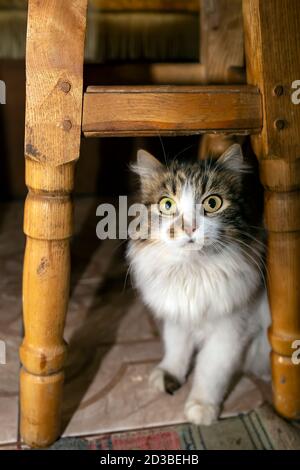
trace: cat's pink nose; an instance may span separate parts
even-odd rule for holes
[[[186,235],[192,236],[193,234],[196,230],[196,226],[187,226],[189,227],[185,227],[185,232],[188,234]]]

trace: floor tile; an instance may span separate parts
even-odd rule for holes
[[[63,407],[64,436],[75,436],[140,429],[184,422],[183,407],[191,383],[186,384],[173,396],[158,393],[149,387],[148,378],[150,371],[161,358],[162,346],[159,337],[159,328],[132,287],[124,259],[124,244],[119,241],[99,241],[95,232],[97,222],[96,211],[97,200],[84,199],[75,203],[75,234],[72,244],[71,296],[64,335],[69,345]],[[18,350],[21,339],[21,285],[24,238],[22,231],[22,203],[2,206],[0,238],[0,319],[1,337],[7,344],[7,365],[0,365],[0,444],[17,441],[18,393],[18,377],[19,367]],[[263,402],[262,393],[252,380],[244,378],[229,396],[225,404],[223,416],[230,416],[249,411]]]

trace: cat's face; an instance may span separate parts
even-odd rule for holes
[[[133,170],[139,174],[141,181],[141,201],[148,209],[148,219],[144,220],[143,237],[145,242],[167,244],[171,249],[188,251],[211,249],[220,250],[224,244],[228,245],[242,232],[246,224],[244,217],[244,204],[241,174],[247,169],[243,157],[240,146],[236,144],[231,147],[216,161],[202,161],[192,164],[181,163],[177,161],[168,166],[164,166],[151,155],[143,150],[139,150],[137,162]],[[148,236],[145,235],[148,228]]]

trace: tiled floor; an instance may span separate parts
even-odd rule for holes
[[[161,356],[161,346],[156,325],[132,289],[123,258],[124,245],[117,241],[101,241],[96,238],[95,229],[97,221],[95,214],[96,201],[85,199],[76,202],[76,233],[72,246],[72,289],[65,334],[69,347],[63,410],[64,436],[75,436],[97,434],[175,424],[184,422],[183,404],[189,388],[188,383],[173,396],[157,393],[148,386],[147,378],[151,369]],[[0,444],[16,443],[18,439],[18,349],[21,338],[21,281],[24,240],[22,232],[22,203],[0,206],[0,339],[6,341],[7,365],[0,365]],[[224,410],[224,415],[229,416],[250,410],[263,402],[261,390],[249,379],[244,378],[228,398]]]
[[[289,423],[275,414],[270,405],[265,404],[250,413],[230,418],[222,419],[208,427],[185,424],[172,425],[138,430],[77,437],[69,437],[61,438],[47,449],[52,450],[167,450],[300,450],[300,429],[298,423]],[[15,445],[0,445],[0,450],[29,450],[26,445],[19,443]]]

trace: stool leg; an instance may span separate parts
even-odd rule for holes
[[[46,447],[57,439],[60,433],[60,421],[64,373],[63,369],[66,350],[63,334],[69,291],[70,266],[69,240],[72,233],[72,209],[71,194],[74,184],[74,173],[75,161],[79,158],[82,111],[83,59],[87,0],[73,0],[69,2],[58,0],[29,0],[26,57],[26,129],[25,133],[26,183],[29,190],[25,205],[24,230],[27,237],[23,278],[23,308],[25,337],[20,350],[22,366],[20,377],[20,429],[22,438],[29,446]]]
[[[264,119],[262,133],[258,136],[252,136],[252,144],[260,163],[260,170],[262,182],[265,188],[265,220],[269,232],[268,243],[268,274],[269,296],[272,315],[272,323],[269,333],[272,350],[271,357],[274,405],[278,412],[289,419],[300,418],[300,366],[295,357],[297,342],[300,338],[300,291],[299,287],[300,271],[300,108],[291,101],[292,82],[299,78],[300,62],[300,50],[298,38],[300,26],[299,1],[295,0],[244,0],[243,5],[247,67],[247,80],[249,84],[257,85],[262,93],[263,113]]]
[[[60,416],[64,373],[63,368],[66,351],[63,334],[69,291],[70,265],[69,240],[72,229],[72,208],[70,193],[73,186],[74,163],[51,168],[29,160],[26,163],[27,183],[29,187],[29,193],[25,202],[24,228],[27,238],[24,264],[23,285],[25,338],[20,350],[20,355],[23,366],[21,373],[21,435],[28,445],[41,447],[48,445],[60,435]]]

